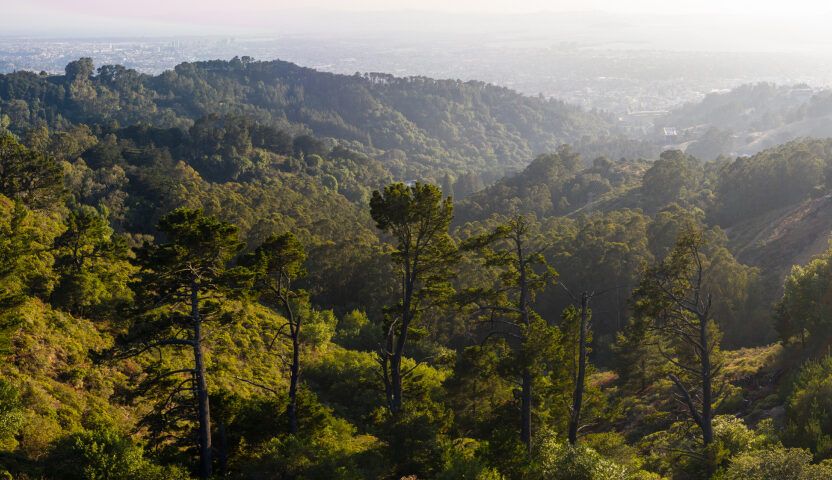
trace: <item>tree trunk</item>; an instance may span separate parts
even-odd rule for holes
[[[220,477],[227,477],[228,475],[227,463],[228,455],[228,448],[227,435],[225,427],[225,423],[220,423],[219,426],[220,443],[220,447],[218,451],[218,464],[220,472]]]
[[[199,477],[205,479],[212,477],[212,452],[210,411],[205,368],[202,347],[201,320],[199,309],[198,286],[195,279],[191,287],[191,299],[192,317],[194,324],[194,350],[196,394],[198,406],[197,417],[199,433]]]
[[[703,440],[704,445],[707,446],[713,443],[712,414],[712,380],[710,358],[710,353],[707,331],[708,326],[707,317],[700,317],[700,340],[702,347],[702,358],[701,362],[702,370],[702,413],[701,418],[702,422]]]
[[[402,389],[401,366],[401,356],[399,352],[394,352],[390,359],[391,397],[392,395],[391,403],[393,416],[397,415],[401,411],[402,403]]]
[[[523,370],[522,377],[521,408],[521,440],[526,446],[528,452],[531,453],[532,424],[532,375],[527,365]],[[520,295],[518,301],[518,306],[521,311],[521,322],[525,327],[529,327],[529,315],[527,302],[528,296],[528,288],[526,276],[526,260],[523,254],[522,241],[518,235],[515,241],[520,277]]]
[[[297,414],[296,410],[300,363],[299,354],[300,347],[299,336],[299,328],[294,326],[294,331],[292,335],[293,355],[290,370],[290,381],[287,411],[289,435],[297,435]]]
[[[411,318],[411,311],[413,291],[416,278],[411,272],[411,268],[408,264],[405,269],[403,281],[403,290],[402,317],[401,331],[395,343],[395,347],[390,356],[391,402],[392,412],[395,416],[401,411],[403,395],[401,365],[408,333],[409,325]]]
[[[583,397],[586,372],[586,355],[588,308],[588,294],[583,291],[581,299],[581,308],[579,350],[579,360],[576,377],[572,408],[568,430],[568,442],[573,445],[576,443]]]
[[[521,440],[526,446],[528,452],[531,453],[532,420],[532,408],[531,404],[532,398],[532,377],[530,372],[527,368],[523,373],[522,378],[521,405]]]

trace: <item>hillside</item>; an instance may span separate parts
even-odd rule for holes
[[[829,242],[832,237],[832,194],[827,194],[820,198],[808,200],[773,213],[773,219],[763,217],[740,223],[731,228],[727,232],[738,258],[745,263],[758,266],[778,278],[785,277],[793,265],[802,265],[808,263],[812,258],[825,252],[829,247]]]
[[[804,85],[789,86],[761,83],[743,85],[729,91],[710,93],[700,102],[687,104],[672,111],[655,122],[655,137],[660,138],[665,127],[672,127],[678,134],[674,137],[667,137],[666,141],[705,160],[712,160],[720,155],[751,155],[799,137],[826,137],[832,134],[829,125],[831,91],[824,89],[814,89]]]
[[[615,133],[611,118],[596,112],[588,112],[556,100],[525,96],[508,89],[474,81],[438,80],[422,77],[401,78],[386,74],[340,75],[322,72],[281,61],[255,61],[247,57],[232,60],[185,63],[154,77],[115,65],[104,65],[95,70],[89,58],[69,63],[64,76],[41,76],[27,71],[0,76],[0,115],[7,115],[18,133],[28,127],[44,125],[65,130],[69,122],[86,124],[116,122],[125,126],[141,122],[160,128],[189,128],[197,119],[211,114],[237,114],[294,134],[307,133],[336,142],[379,159],[394,178],[439,181],[447,174],[455,178],[466,172],[475,173],[483,183],[491,183],[506,173],[522,167],[536,154],[552,151],[561,144],[588,138],[593,139]],[[633,146],[614,147],[610,153],[613,158],[646,148],[637,143]]]
[[[553,103],[478,84],[373,76],[339,77],[276,62],[246,61],[190,63],[154,78],[107,67],[94,76],[85,61],[68,65],[67,76],[5,75],[0,138],[0,476],[30,480],[341,479],[412,480],[746,480],[766,462],[787,467],[785,478],[832,478],[829,413],[832,249],[824,251],[832,216],[832,139],[802,138],[744,157],[704,162],[687,151],[651,152],[651,145],[622,137],[579,137],[572,148],[536,126],[517,136],[506,132],[538,115],[565,129],[587,114]],[[515,164],[486,162],[481,152],[507,141],[529,156]],[[358,138],[379,126],[366,115],[377,111],[397,143],[380,148],[375,137]],[[483,188],[486,166],[529,164]],[[415,152],[429,143],[450,160],[432,162],[393,147],[406,145]],[[398,176],[421,171],[441,177],[437,185],[396,181]],[[491,135],[446,137],[454,125],[498,130]],[[629,159],[609,160],[611,151],[628,152]],[[252,103],[258,93],[269,92],[271,100]],[[549,149],[532,157],[532,143]],[[396,138],[403,125],[414,135]]]

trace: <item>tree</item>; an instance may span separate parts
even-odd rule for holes
[[[64,194],[63,179],[63,172],[60,166],[51,158],[40,152],[28,149],[15,141],[11,136],[3,135],[0,139],[0,193],[12,199],[20,198],[26,206],[36,210],[51,208],[58,204]]]
[[[127,261],[127,245],[124,237],[113,235],[106,219],[91,207],[85,207],[69,213],[65,221],[66,230],[54,240],[53,247],[56,252],[55,269],[59,276],[58,283],[52,295],[53,302],[65,307],[74,314],[88,313],[90,308],[110,299],[128,296],[127,279],[129,272]]]
[[[588,354],[587,347],[588,342],[591,341],[589,329],[589,323],[590,313],[588,307],[589,302],[593,295],[584,291],[581,295],[580,302],[581,306],[580,315],[578,346],[578,363],[576,371],[573,398],[568,425],[568,440],[571,445],[575,445],[577,441],[577,436],[581,415],[581,410],[583,406],[583,397],[586,384],[587,358]]]
[[[829,293],[832,289],[832,243],[827,251],[804,266],[794,266],[784,281],[784,294],[776,306],[777,316],[777,328],[780,338],[784,344],[798,336],[804,349],[808,349],[808,353],[814,353],[828,347],[830,318],[832,314],[832,301]]]
[[[675,248],[665,260],[645,269],[640,284],[633,294],[635,303],[634,314],[636,321],[649,321],[649,328],[657,334],[657,345],[663,357],[670,365],[668,376],[678,391],[679,398],[687,408],[689,416],[701,430],[704,447],[713,443],[713,405],[716,396],[713,390],[713,380],[722,367],[719,348],[720,334],[717,326],[712,317],[713,298],[705,288],[706,264],[707,259],[703,251],[706,242],[703,233],[692,225],[687,225],[677,239]]]
[[[71,82],[78,80],[89,80],[94,70],[94,67],[92,59],[88,57],[83,57],[78,60],[68,63],[65,68],[65,75],[68,81]]]
[[[538,246],[531,236],[529,225],[523,216],[517,216],[505,224],[497,227],[492,231],[468,239],[462,244],[463,249],[479,253],[485,266],[499,271],[499,283],[492,287],[470,289],[460,297],[462,303],[473,306],[473,311],[486,321],[498,327],[490,333],[507,337],[513,344],[516,354],[515,373],[519,377],[520,393],[520,438],[530,452],[532,435],[532,407],[535,378],[545,370],[547,364],[553,360],[552,349],[559,332],[548,326],[532,309],[535,293],[540,291],[558,275],[546,262],[541,252],[545,247]]]
[[[83,430],[67,436],[56,442],[48,459],[49,473],[52,478],[63,480],[182,480],[190,477],[181,468],[171,465],[161,466],[153,464],[145,455],[144,449],[127,436],[115,430],[99,428],[95,430]]]
[[[803,449],[775,447],[766,450],[746,452],[734,458],[722,478],[726,480],[820,480],[832,477],[832,466],[827,463],[812,465],[812,454]]]
[[[829,413],[832,409],[832,356],[825,355],[820,359],[807,361],[795,372],[786,398],[784,419],[785,427],[782,437],[785,446],[809,448],[817,460],[832,458],[832,420]]]
[[[408,339],[422,311],[430,306],[432,301],[439,301],[448,297],[452,290],[448,281],[451,276],[451,267],[459,261],[459,254],[448,233],[450,222],[453,217],[453,205],[450,196],[442,200],[442,192],[434,185],[417,183],[412,187],[399,183],[385,187],[383,192],[375,191],[370,201],[371,215],[379,229],[392,235],[396,243],[392,256],[393,263],[400,268],[398,283],[401,290],[398,304],[389,309],[385,343],[378,351],[389,409],[395,416],[402,409],[402,379],[411,371],[401,372],[401,365]]]
[[[292,359],[287,362],[281,357],[282,361],[289,367],[290,373],[289,399],[286,412],[290,435],[297,434],[297,398],[300,367],[301,329],[303,316],[293,309],[293,303],[299,301],[305,302],[308,298],[304,290],[292,290],[292,282],[306,273],[302,266],[306,258],[303,245],[290,231],[281,235],[273,234],[265,240],[263,244],[244,260],[255,274],[255,288],[262,300],[283,314],[287,321],[274,336],[287,336],[292,345]],[[283,330],[288,326],[288,333]]]
[[[667,150],[661,154],[659,159],[645,172],[642,183],[642,192],[645,197],[647,207],[652,210],[656,210],[671,202],[683,199],[687,194],[698,186],[703,176],[703,168],[699,160],[678,150]]]
[[[210,478],[212,470],[211,426],[207,375],[204,353],[204,322],[217,319],[222,295],[229,291],[237,271],[228,269],[226,263],[246,246],[238,240],[238,227],[205,215],[200,211],[180,207],[159,220],[158,228],[168,242],[157,245],[146,243],[135,252],[140,269],[137,287],[139,307],[149,314],[139,318],[130,331],[139,345],[129,353],[135,354],[163,347],[187,348],[193,352],[192,368],[165,371],[154,378],[153,382],[185,373],[185,378],[168,398],[170,403],[180,392],[192,395],[195,402],[178,406],[187,410],[193,409],[198,427],[199,472],[200,478]],[[172,422],[178,419],[170,415]],[[171,405],[162,405],[162,410]]]
[[[0,357],[8,354],[12,335],[21,322],[19,309],[30,296],[47,294],[52,282],[52,260],[48,246],[52,239],[51,225],[40,216],[32,215],[19,198],[12,204],[4,197],[0,196]]]

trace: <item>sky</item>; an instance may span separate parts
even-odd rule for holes
[[[528,25],[535,32],[589,32],[607,35],[606,41],[623,42],[648,38],[691,36],[689,44],[716,45],[740,38],[749,46],[776,47],[790,42],[800,48],[827,49],[832,41],[827,28],[832,22],[832,2],[811,0],[625,0],[141,0],[0,0],[4,14],[0,17],[0,35],[69,37],[124,36],[285,34],[358,34],[364,32],[425,32],[434,31],[487,33],[501,29],[521,30]],[[566,12],[590,12],[585,17],[566,17]],[[555,12],[548,16],[539,12]]]
[[[30,0],[26,2],[15,0],[3,0],[5,12],[33,12],[33,7],[53,12],[72,12],[122,18],[156,18],[163,17],[179,21],[192,21],[196,12],[198,21],[208,17],[221,20],[217,15],[227,15],[231,6],[235,12],[252,14],[301,9],[318,9],[332,11],[366,11],[415,10],[460,13],[524,13],[544,11],[574,11],[595,10],[614,13],[687,14],[708,14],[805,15],[828,14],[832,11],[830,2],[813,0],[794,0],[787,2],[780,0],[700,0],[683,2],[668,0],[348,0],[235,0],[231,2],[224,0],[70,0]]]

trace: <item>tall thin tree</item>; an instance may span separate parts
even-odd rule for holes
[[[634,311],[635,321],[647,322],[648,328],[654,332],[658,350],[671,367],[667,375],[677,389],[678,398],[685,406],[691,419],[700,428],[704,447],[714,442],[713,423],[713,405],[716,399],[713,382],[722,367],[719,345],[721,335],[712,317],[713,298],[706,286],[706,265],[707,259],[703,250],[707,242],[703,233],[692,225],[687,225],[678,238],[675,247],[668,257],[657,264],[646,268],[639,286],[634,293]]]
[[[379,361],[389,409],[394,416],[402,409],[402,381],[407,372],[402,372],[401,367],[411,330],[419,319],[421,313],[434,302],[448,297],[452,291],[449,281],[452,275],[451,267],[459,261],[458,251],[448,233],[453,214],[453,205],[450,197],[443,199],[441,191],[434,185],[417,183],[411,187],[398,182],[384,188],[383,192],[375,191],[370,201],[371,215],[379,229],[392,235],[395,245],[392,260],[399,268],[400,295],[398,304],[390,308],[384,342],[379,349]]]
[[[521,407],[520,412],[520,439],[531,450],[532,433],[533,395],[535,370],[545,363],[539,347],[547,344],[540,336],[546,337],[547,326],[532,309],[535,295],[557,276],[556,271],[547,265],[542,254],[545,246],[531,236],[529,225],[523,216],[518,216],[490,232],[470,238],[463,243],[462,248],[479,253],[485,266],[499,271],[499,283],[493,286],[471,289],[459,296],[463,304],[473,305],[475,312],[498,328],[488,334],[500,334],[509,338],[517,351],[517,373],[519,377]]]
[[[279,329],[270,345],[270,350],[278,337],[286,337],[291,343],[291,361],[280,358],[290,370],[290,382],[288,395],[287,416],[289,433],[294,436],[297,432],[297,397],[301,366],[300,361],[302,317],[295,311],[294,303],[308,299],[305,291],[292,289],[292,282],[306,273],[302,266],[306,256],[303,245],[290,231],[281,235],[273,234],[251,254],[244,257],[244,263],[254,271],[254,285],[261,302],[281,313],[287,321]]]
[[[132,355],[164,347],[175,348],[178,355],[187,355],[182,349],[190,350],[192,357],[191,368],[163,371],[145,383],[151,384],[167,378],[184,375],[184,379],[177,383],[164,404],[160,406],[161,416],[172,422],[196,421],[200,479],[212,476],[212,450],[208,379],[204,347],[206,338],[205,322],[218,319],[224,294],[229,293],[236,272],[227,268],[227,262],[244,248],[245,244],[238,240],[238,227],[204,216],[202,211],[180,208],[161,218],[157,228],[166,238],[166,243],[154,244],[146,243],[136,251],[136,261],[140,268],[136,285],[138,306],[142,310],[124,339],[133,345],[127,352]],[[176,405],[172,404],[178,396],[184,396],[186,400]]]

